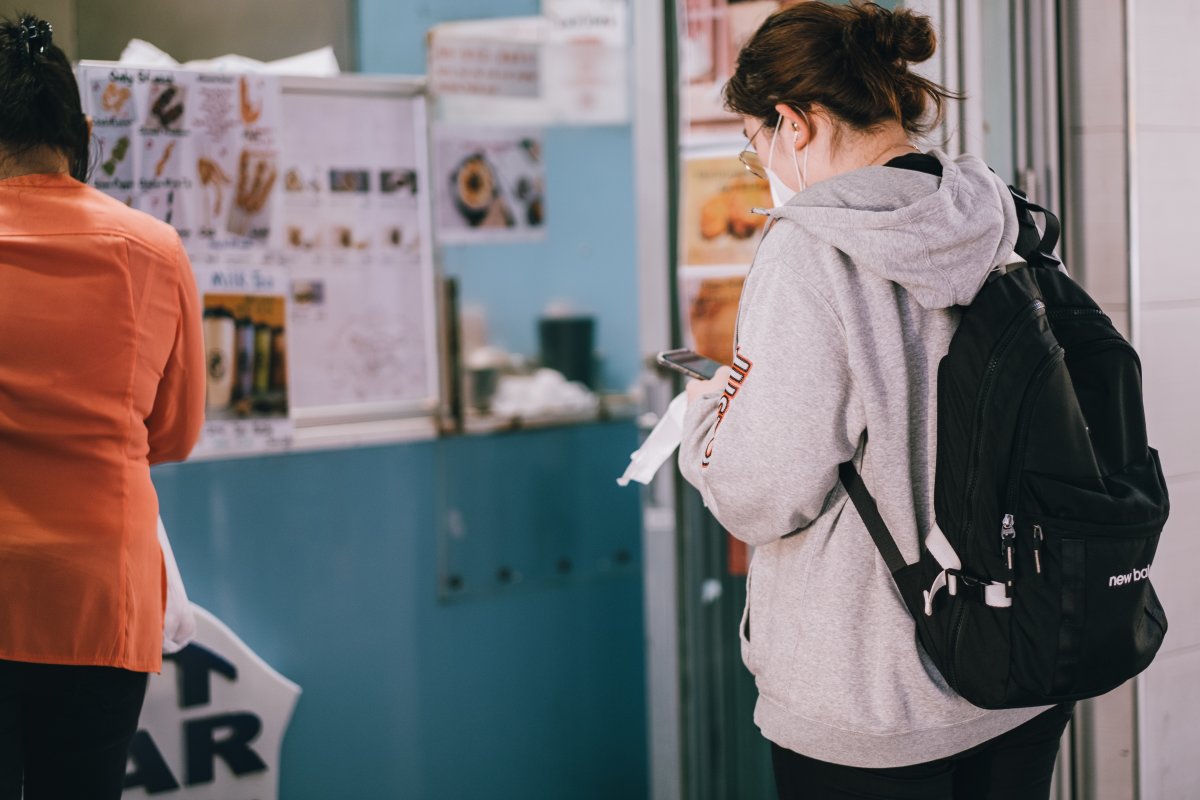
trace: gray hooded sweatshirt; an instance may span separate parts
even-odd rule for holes
[[[1045,709],[984,711],[968,703],[951,690],[916,641],[915,626],[868,532],[838,480],[839,463],[861,457],[860,471],[908,563],[918,559],[919,543],[934,522],[935,412],[937,368],[958,322],[956,306],[970,303],[992,269],[1011,257],[1019,225],[1007,188],[978,158],[935,155],[943,165],[943,177],[891,167],[867,167],[820,182],[768,214],[773,218],[743,289],[737,329],[734,375],[724,393],[705,394],[690,404],[684,422],[679,467],[723,527],[754,548],[741,633],[743,661],[756,678],[759,695],[754,718],[767,740],[812,758],[856,767],[887,768],[946,758],[1014,728]]]

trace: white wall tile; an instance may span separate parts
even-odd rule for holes
[[[1133,4],[1135,104],[1137,125],[1185,125],[1200,126],[1200,105],[1197,101],[1197,77],[1190,61],[1196,51],[1196,35],[1200,25],[1200,4],[1190,0],[1156,0]],[[1120,61],[1119,51],[1114,51],[1114,61]]]
[[[1069,16],[1071,44],[1070,49],[1075,61],[1070,73],[1072,82],[1073,125],[1084,128],[1122,128],[1126,121],[1123,101],[1125,74],[1124,58],[1113,56],[1124,52],[1123,0],[1090,0],[1085,4],[1080,3]]]
[[[1072,158],[1074,165],[1073,208],[1066,211],[1067,223],[1071,225],[1073,250],[1069,255],[1068,267],[1074,275],[1079,276],[1085,288],[1103,306],[1128,303],[1128,220],[1125,173],[1123,168],[1116,168],[1125,162],[1125,138],[1122,132],[1086,131],[1072,134]],[[1069,219],[1072,211],[1076,219]]]
[[[1200,416],[1198,412],[1200,393],[1200,303],[1192,306],[1169,308],[1141,308],[1141,341],[1137,343],[1143,367],[1143,387],[1150,444],[1160,451],[1164,470],[1168,476],[1200,472]]]
[[[1197,235],[1198,212],[1200,207],[1194,192],[1200,183],[1200,129],[1169,131],[1139,129],[1136,144],[1142,301],[1147,302],[1189,300],[1200,300],[1200,269],[1196,265],[1200,244]],[[1200,78],[1194,78],[1196,102],[1191,104],[1200,108]]]
[[[1092,745],[1091,758],[1081,758],[1077,765],[1088,788],[1086,796],[1089,800],[1133,800],[1136,769],[1134,744],[1136,725],[1134,682],[1130,681],[1100,697],[1078,704],[1075,714],[1077,741],[1090,741]]]
[[[1142,790],[1140,796],[1149,800],[1193,800],[1200,797],[1200,761],[1197,757],[1198,745],[1197,722],[1200,718],[1200,649],[1158,657],[1145,674],[1140,685],[1139,702],[1142,724],[1142,736],[1139,744]]]
[[[1200,538],[1194,534],[1200,527],[1200,475],[1185,479],[1167,480],[1171,501],[1171,513],[1161,538],[1152,569],[1153,584],[1168,617],[1168,630],[1162,652],[1174,652],[1200,646],[1200,584],[1195,577],[1200,571]]]

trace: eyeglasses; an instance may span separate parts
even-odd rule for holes
[[[766,127],[765,121],[748,140],[745,146],[739,154],[738,158],[747,171],[756,177],[766,180],[767,176],[767,172],[761,160],[754,147],[754,142],[757,137]]]

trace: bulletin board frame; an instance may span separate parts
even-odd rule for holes
[[[412,202],[403,213],[414,218],[416,234],[406,231],[407,252],[402,278],[398,272],[389,277],[382,297],[393,297],[390,305],[371,292],[373,275],[384,275],[386,257],[333,256],[346,269],[359,268],[363,273],[356,290],[387,312],[374,308],[375,318],[393,322],[405,316],[405,309],[419,309],[420,319],[406,330],[416,370],[392,364],[387,390],[360,393],[372,395],[361,399],[344,393],[330,402],[304,402],[303,393],[297,393],[296,369],[307,354],[296,347],[294,336],[298,290],[294,278],[322,261],[290,251],[283,236],[284,190],[277,185],[269,239],[256,252],[198,253],[192,259],[201,285],[212,269],[266,269],[288,277],[287,343],[288,399],[286,435],[223,441],[215,448],[202,441],[193,458],[217,459],[429,439],[438,436],[438,418],[446,412],[443,381],[445,350],[434,238],[428,85],[424,76],[349,76],[328,77],[266,76],[278,86],[280,108],[301,99],[409,103],[409,109],[394,118],[411,120],[412,132],[397,127],[397,165],[415,174]],[[147,68],[113,62],[83,61],[76,66],[81,78],[98,70],[208,75],[180,68]],[[281,122],[288,115],[281,110],[278,142],[281,178],[285,166],[288,135]],[[356,345],[370,344],[370,330],[357,333]],[[331,167],[338,159],[321,166],[331,184],[335,179]],[[376,352],[386,356],[388,340],[373,343]],[[242,430],[265,428],[262,423],[237,425]],[[340,162],[355,164],[355,153],[346,153]],[[383,182],[385,173],[377,168],[370,179]],[[374,374],[364,373],[363,382],[371,381]]]
[[[432,179],[433,173],[430,153],[428,83],[424,77],[385,77],[355,75],[329,78],[285,77],[281,85],[285,96],[321,96],[356,97],[377,100],[415,101],[413,131],[418,185],[425,188],[417,193],[421,226],[420,281],[419,293],[424,300],[423,318],[426,373],[424,383],[428,390],[420,399],[299,406],[292,411],[299,441],[332,443],[347,434],[358,443],[379,437],[392,438],[387,431],[424,430],[427,425],[431,436],[436,433],[436,417],[443,412],[442,376],[444,351],[441,332],[438,275],[434,252]]]

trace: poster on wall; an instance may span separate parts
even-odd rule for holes
[[[543,0],[541,15],[446,22],[431,27],[427,36],[427,64],[435,119],[440,123],[477,127],[481,119],[492,125],[518,126],[621,124],[629,122],[629,93],[628,0]]]
[[[540,96],[542,88],[540,47],[533,43],[500,39],[435,36],[430,39],[429,60],[430,88],[436,93],[473,95],[495,97],[536,98]]]
[[[280,186],[279,79],[270,76],[200,73],[191,80],[188,122],[192,138],[187,167],[197,187],[192,224],[198,235],[197,248],[210,251],[264,249],[277,243],[272,237]]]
[[[539,240],[545,238],[546,218],[546,184],[542,150],[542,131],[534,129],[497,129],[490,131],[463,128],[439,127],[435,136],[434,166],[437,228],[440,241],[452,244]]]
[[[581,120],[594,119],[611,123],[628,119],[628,0],[542,0],[542,13],[548,24],[545,52],[546,91],[548,103]]]
[[[192,195],[198,187],[191,171],[187,169],[191,136],[185,111],[188,107],[194,75],[169,71],[138,71],[135,87],[140,112],[135,143],[138,149],[137,190],[133,206],[175,227],[187,248],[194,246]]]
[[[193,259],[210,260],[225,251],[261,252],[272,246],[279,184],[279,79],[273,76],[191,72],[174,69],[144,69],[87,62],[78,69],[86,113],[92,115],[98,152],[92,180],[98,189],[175,227]]]
[[[308,415],[385,406],[429,411],[430,398],[436,397],[438,381],[428,173],[426,168],[425,105],[417,95],[375,94],[285,93],[284,236],[283,256],[289,268],[293,347],[306,356],[293,370],[293,396],[296,406]]]
[[[292,423],[289,416],[288,277],[284,269],[265,265],[197,264],[195,270],[202,303],[206,359],[206,419],[202,436],[195,450],[197,455],[284,449],[292,442]]]
[[[678,280],[685,346],[722,364],[732,364],[736,323],[741,293],[748,270],[744,268],[686,268],[679,271]]]
[[[164,657],[162,673],[150,676],[137,731],[130,745],[122,798],[172,800],[274,800],[278,797],[282,742],[302,689],[274,670],[211,613],[195,604],[196,638],[179,652]]]
[[[123,203],[132,206],[136,195],[134,163],[137,157],[137,148],[134,143],[136,123],[139,117],[138,105],[134,93],[136,73],[128,69],[112,68],[86,72],[81,83],[85,106],[89,109],[93,120],[94,163],[92,180],[96,188]]]
[[[742,119],[725,110],[722,89],[732,75],[740,49],[774,10],[801,0],[686,0],[681,5],[679,36],[681,56],[681,108],[685,122],[685,135],[694,138],[716,137],[735,138],[741,134]]]
[[[687,157],[684,162],[681,225],[683,264],[691,266],[704,265],[722,265],[746,268],[751,262],[767,220],[766,216],[754,210],[772,206],[769,183],[749,173],[736,156],[703,154]]]

